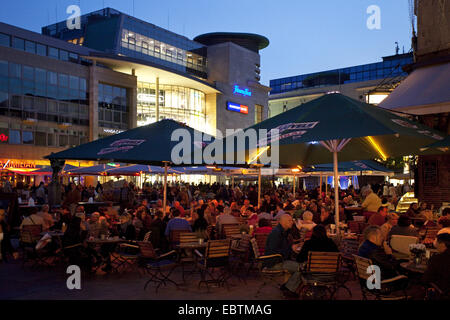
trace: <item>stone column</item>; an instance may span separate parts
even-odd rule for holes
[[[65,160],[54,159],[50,159],[51,166],[53,170],[52,179],[48,187],[48,201],[50,208],[54,205],[60,205],[61,203],[62,192],[61,189],[61,184],[58,177],[59,176],[59,172],[63,169],[65,162]]]
[[[99,126],[98,115],[98,82],[96,62],[94,59],[93,65],[89,67],[89,140],[92,141],[98,139]]]
[[[128,114],[128,127],[129,129],[136,128],[137,126],[137,79],[136,77],[136,82],[134,86],[128,90],[129,97],[128,98],[129,107]],[[135,76],[135,69],[132,69],[132,75]]]
[[[159,120],[159,77],[156,77],[155,97],[156,115],[156,122],[160,121]]]

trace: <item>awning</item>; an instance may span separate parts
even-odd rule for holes
[[[449,63],[439,64],[420,68],[415,70],[404,80],[400,84],[390,95],[379,104],[379,107],[396,111],[406,112],[420,115],[425,114],[450,112],[450,92],[449,88],[450,78],[450,61]]]

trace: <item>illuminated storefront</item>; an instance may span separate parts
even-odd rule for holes
[[[205,99],[205,94],[198,90],[180,86],[167,85],[159,84],[159,93],[158,97],[159,103],[159,120],[169,118],[184,123],[196,129],[200,130],[204,129],[206,116]],[[156,83],[138,82],[137,95],[137,125],[141,126],[156,122]]]

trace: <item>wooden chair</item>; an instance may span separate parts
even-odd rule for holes
[[[342,254],[341,259],[342,257],[342,263],[343,267],[347,269],[351,275],[352,274],[356,279],[356,267],[354,261],[354,255],[357,255],[359,247],[360,244],[358,239],[343,239],[341,243],[341,250],[340,250]]]
[[[48,266],[50,265],[47,260],[48,256],[45,248],[38,250],[36,246],[38,242],[42,237],[41,235],[42,229],[42,225],[24,225],[20,231],[19,245],[22,251],[22,260],[23,258],[22,266],[24,267],[27,262],[31,262],[32,263],[31,267],[34,268],[34,267],[43,265]]]
[[[404,281],[408,279],[406,276],[402,275],[389,279],[381,280],[381,289],[369,289],[367,286],[367,280],[372,275],[367,273],[369,266],[373,265],[372,260],[355,255],[354,255],[356,270],[358,276],[363,297],[363,300],[367,300],[367,296],[373,296],[377,300],[407,300],[408,296],[405,289],[393,291],[389,290],[388,286],[397,282],[398,281]]]
[[[193,254],[192,249],[187,249],[183,250],[179,249],[177,250],[178,254],[178,263],[181,265],[182,269],[182,273],[183,281],[185,281],[185,274],[186,276],[185,267],[187,265],[192,264],[194,265],[194,269],[189,273],[191,274],[195,272],[195,268],[196,264],[195,263],[196,260],[194,255]],[[187,243],[199,242],[196,234],[191,232],[189,232],[179,233],[179,244],[181,245]]]
[[[175,259],[177,253],[173,250],[168,252],[164,254],[158,255],[153,247],[152,243],[148,241],[140,241],[138,242],[139,254],[139,266],[143,267],[146,272],[150,275],[150,279],[146,283],[144,286],[145,291],[147,287],[153,281],[156,285],[155,293],[157,292],[161,285],[166,286],[168,282],[174,284],[178,289],[178,284],[169,278],[174,270],[177,266]]]
[[[257,243],[259,251],[259,255],[263,256],[265,253],[265,248],[267,239],[269,234],[265,233],[256,233],[255,232],[254,237]]]
[[[241,271],[245,271],[246,275],[248,275],[253,265],[253,261],[251,258],[251,242],[252,236],[248,234],[243,234],[236,247],[232,247],[231,250],[232,254],[231,267],[233,271],[233,275],[236,275],[239,279],[244,281],[245,284],[245,279],[241,275],[244,273]],[[250,264],[249,265],[248,269],[245,269],[246,264]]]
[[[438,231],[439,231],[439,227],[428,227],[425,229],[425,233],[424,240],[421,242],[424,244],[428,247],[433,247],[434,240],[436,239]]]
[[[348,291],[351,297],[351,292],[340,279],[339,269],[341,264],[341,253],[337,252],[316,252],[310,251],[308,254],[308,258],[305,270],[302,274],[302,283],[299,289],[300,293],[300,297],[305,298],[307,297],[308,289],[314,294],[318,288],[324,288],[329,294],[329,299],[333,299],[338,288],[342,287]],[[319,298],[313,296],[314,299]]]
[[[222,227],[222,233],[224,237],[224,238],[229,239],[233,236],[235,235],[239,235],[241,234],[239,224],[224,224]]]
[[[278,225],[279,221],[275,220],[272,220],[271,223],[272,228],[274,228]]]
[[[176,247],[180,242],[180,234],[185,233],[192,233],[191,231],[187,230],[171,230],[169,235],[169,239],[170,243],[172,249],[175,249]]]
[[[260,250],[258,246],[258,243],[254,237],[250,241],[252,247],[254,263],[257,265],[258,275],[263,281],[263,282],[259,287],[254,297],[257,298],[262,290],[266,285],[270,283],[279,288],[282,283],[278,279],[282,277],[284,281],[284,276],[288,274],[288,271],[283,269],[277,270],[273,270],[269,268],[264,267],[264,261],[274,261],[281,263],[283,262],[283,258],[280,254],[268,255],[260,255]]]
[[[216,284],[220,286],[226,285],[229,290],[227,279],[229,278],[229,261],[231,249],[231,240],[227,239],[223,240],[212,240],[208,241],[204,255],[197,250],[194,250],[200,260],[197,264],[201,273],[201,279],[198,285],[199,289],[203,283],[206,286],[209,293],[209,284]],[[221,270],[218,276],[215,275],[216,268]],[[207,279],[208,275],[210,279]]]

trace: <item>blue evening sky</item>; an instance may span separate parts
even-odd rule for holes
[[[222,0],[180,0],[164,1],[142,0],[15,0],[3,2],[0,14],[0,21],[40,33],[41,27],[67,18],[66,9],[71,4],[79,5],[83,14],[108,6],[141,19],[186,36],[191,39],[200,34],[219,31],[256,33],[266,36],[270,41],[269,47],[261,51],[261,82],[267,85],[271,79],[356,65],[381,61],[382,56],[395,54],[395,41],[399,42],[400,54],[404,46],[406,52],[410,49],[411,27],[407,0]],[[370,15],[365,12],[370,5],[378,5],[381,10],[381,30],[369,30],[365,24]]]

